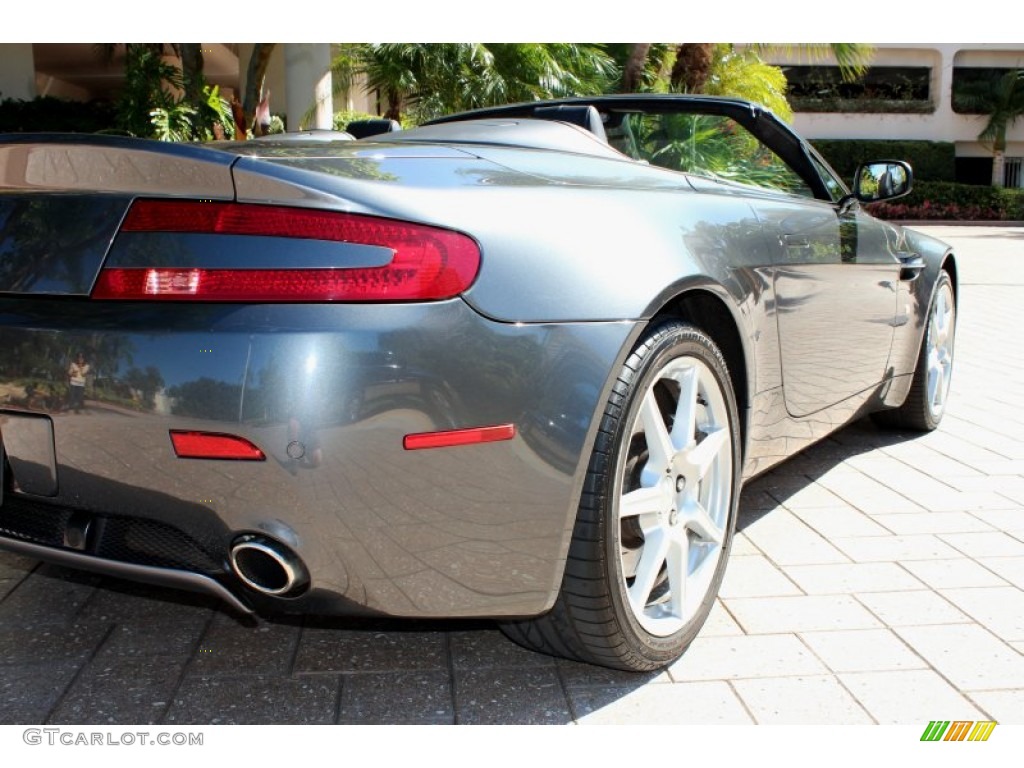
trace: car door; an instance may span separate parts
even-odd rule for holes
[[[759,214],[774,244],[774,281],[784,392],[788,411],[795,416],[804,416],[873,388],[884,379],[893,336],[897,302],[899,263],[890,250],[884,226],[859,210],[841,212],[835,204],[818,201],[775,203],[759,206]]]
[[[609,138],[624,150],[649,162],[689,173],[693,185],[702,191],[745,195],[762,225],[771,257],[785,399],[790,414],[804,416],[873,388],[884,378],[892,340],[900,267],[887,238],[891,228],[865,214],[856,204],[840,204],[846,190],[822,161],[770,113],[729,111],[729,105],[681,103],[678,110],[637,114],[610,127]]]

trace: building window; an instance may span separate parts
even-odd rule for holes
[[[930,93],[931,71],[929,67],[871,67],[863,77],[854,82],[844,82],[838,67],[820,66],[788,66],[784,68],[789,85],[787,95],[795,110],[807,112],[871,112],[922,113],[934,111]]]
[[[1022,158],[1018,157],[1006,157],[1004,161],[1004,186],[1008,188],[1020,188],[1024,187],[1024,177],[1022,177]]]
[[[956,158],[955,163],[956,173],[955,180],[959,183],[987,186],[991,184],[993,161],[991,157],[979,157],[968,156]]]

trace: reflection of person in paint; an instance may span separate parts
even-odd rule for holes
[[[71,362],[68,370],[69,388],[70,393],[69,402],[69,407],[73,409],[76,413],[80,413],[81,409],[84,405],[84,394],[86,382],[86,378],[90,370],[90,366],[86,362],[83,354],[79,352],[75,360]]]

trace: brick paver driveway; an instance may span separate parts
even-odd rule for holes
[[[246,626],[203,599],[95,578],[0,553],[0,722],[7,723],[453,723],[718,723],[913,723],[936,718],[1024,723],[1024,380],[1019,340],[1024,324],[1024,228],[933,227],[959,250],[962,288],[956,370],[949,409],[941,430],[924,437],[895,436],[859,422],[750,485],[744,493],[738,536],[719,603],[701,635],[681,660],[660,674],[635,676],[552,659],[518,649],[488,625],[277,622]]]

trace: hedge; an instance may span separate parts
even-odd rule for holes
[[[63,100],[53,97],[38,97],[30,100],[3,99],[0,103],[0,133],[35,132],[65,132],[92,133],[116,129],[116,116],[114,106],[110,102],[95,100],[87,103]]]
[[[910,195],[890,202],[875,203],[866,207],[872,214],[884,219],[899,220],[997,220],[1024,221],[1024,190],[943,182],[915,182]]]
[[[850,183],[858,164],[871,160],[886,159],[904,159],[912,165],[915,179],[928,182],[955,181],[956,163],[955,145],[951,142],[934,142],[914,140],[830,140],[820,139],[811,142],[832,167]]]

